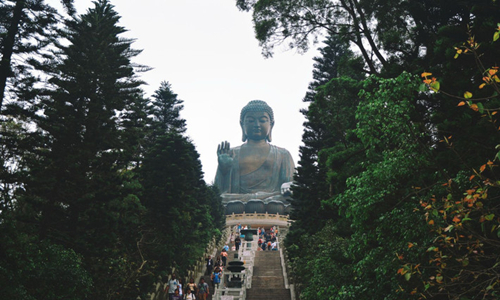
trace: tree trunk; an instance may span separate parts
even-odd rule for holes
[[[353,6],[349,7],[349,5],[344,0],[340,0],[342,5],[350,15],[351,16],[353,20],[353,24],[354,32],[356,39],[352,41],[357,45],[361,52],[369,68],[371,74],[377,74],[377,71],[363,44],[362,35],[361,37],[360,31],[361,27],[359,26],[359,22],[356,14],[356,10]],[[352,2],[350,2],[350,5],[352,5]]]
[[[359,17],[361,21],[362,26],[364,35],[367,39],[372,49],[379,60],[383,66],[387,66],[387,62],[378,49],[378,48],[373,39],[370,32],[371,32],[367,24],[366,18],[362,9],[357,1],[358,0],[351,0],[354,7],[352,8],[354,9],[359,13]]]
[[[1,110],[5,94],[7,78],[12,76],[11,61],[15,40],[19,30],[19,26],[21,22],[22,16],[22,12],[25,6],[25,1],[22,0],[18,0],[15,5],[9,29],[5,38],[3,41],[3,45],[2,58],[0,62],[0,110]]]

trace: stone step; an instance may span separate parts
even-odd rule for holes
[[[254,265],[265,266],[270,265],[277,266],[281,266],[281,264],[280,260],[264,260],[262,261],[254,261]]]
[[[280,264],[276,265],[264,265],[264,266],[256,264],[255,266],[254,264],[254,272],[255,274],[256,270],[262,270],[264,272],[272,271],[275,270],[279,270],[277,271],[281,272],[281,268],[282,269]]]
[[[267,271],[272,270],[281,270],[281,264],[254,264],[254,271],[256,267],[259,270],[263,270]]]
[[[254,262],[256,264],[273,263],[281,264],[280,263],[281,261],[279,257],[275,258],[273,257],[269,257],[271,258],[259,259],[255,259]]]
[[[254,260],[254,266],[259,266],[264,268],[265,267],[272,268],[270,267],[277,268],[281,268],[281,263],[278,261],[273,261],[255,262]]]
[[[290,291],[285,289],[255,289],[251,288],[253,289],[247,290],[246,300],[290,300],[291,298]]]
[[[261,277],[253,277],[252,280],[252,288],[261,289],[261,288],[266,289],[274,288],[275,289],[285,289],[284,280],[282,276],[263,276]]]
[[[280,261],[280,257],[278,256],[271,256],[271,255],[267,257],[266,256],[256,257],[255,260],[256,261],[260,262],[265,261]]]
[[[272,255],[267,256],[267,255],[265,256],[256,256],[254,260],[256,262],[260,262],[273,261],[280,262],[280,258],[278,254],[278,256]]]
[[[267,250],[263,251],[259,251],[255,252],[258,254],[256,255],[269,254],[277,254],[280,252],[278,251],[274,251]]]
[[[258,276],[256,277],[263,276],[282,276],[282,272],[281,267],[279,268],[268,268],[258,267],[254,267],[253,272],[253,276]]]
[[[279,295],[290,296],[290,290],[286,289],[249,289],[251,290],[247,290],[247,295],[251,295],[249,294],[256,295]]]
[[[278,256],[279,258],[279,251],[271,251],[265,250],[267,251],[256,251],[256,257],[260,257],[265,255],[274,256]]]
[[[258,266],[259,268],[266,269],[277,269],[277,268],[281,269],[281,263],[279,262],[264,262],[262,263],[254,262],[254,266]]]
[[[247,295],[246,300],[291,300],[290,291],[285,288],[279,252],[275,251],[257,251],[254,261],[252,284],[251,289],[247,290]]]
[[[254,265],[264,265],[262,266],[270,264],[275,265],[281,265],[281,261],[279,260],[254,260]]]

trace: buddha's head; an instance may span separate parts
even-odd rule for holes
[[[244,143],[247,139],[254,140],[260,140],[264,139],[271,143],[272,139],[271,134],[274,123],[274,116],[272,108],[264,101],[260,100],[252,100],[241,110],[240,117],[240,125],[242,129],[242,140]]]

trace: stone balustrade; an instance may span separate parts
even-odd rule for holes
[[[246,289],[234,288],[226,288],[224,289],[219,289],[213,294],[214,299],[227,300],[245,300],[246,298]]]
[[[214,257],[218,249],[222,249],[222,248],[227,242],[230,236],[230,228],[228,225],[222,233],[222,236],[218,243],[215,238],[215,237],[209,242],[206,248],[204,255],[200,258],[197,261],[187,272],[187,277],[183,279],[183,284],[186,284],[190,278],[195,278],[195,283],[199,282],[199,278],[204,274],[206,266],[205,258],[209,255]],[[148,294],[146,299],[151,300],[164,300],[168,298],[165,291],[167,284],[171,277],[171,273],[164,282],[159,275],[158,279],[153,288],[153,291]],[[172,273],[176,272],[175,268],[172,268]],[[137,299],[141,299],[139,296]]]
[[[248,213],[244,212],[240,214],[236,214],[226,215],[226,226],[233,226],[239,224],[237,223],[252,225],[277,225],[281,227],[287,227],[291,221],[289,220],[288,215],[273,214],[265,213]]]

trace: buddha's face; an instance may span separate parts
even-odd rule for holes
[[[246,113],[243,120],[242,127],[244,133],[249,140],[262,140],[266,139],[269,135],[272,129],[273,124],[271,124],[271,120],[267,112],[259,111],[255,111]]]

